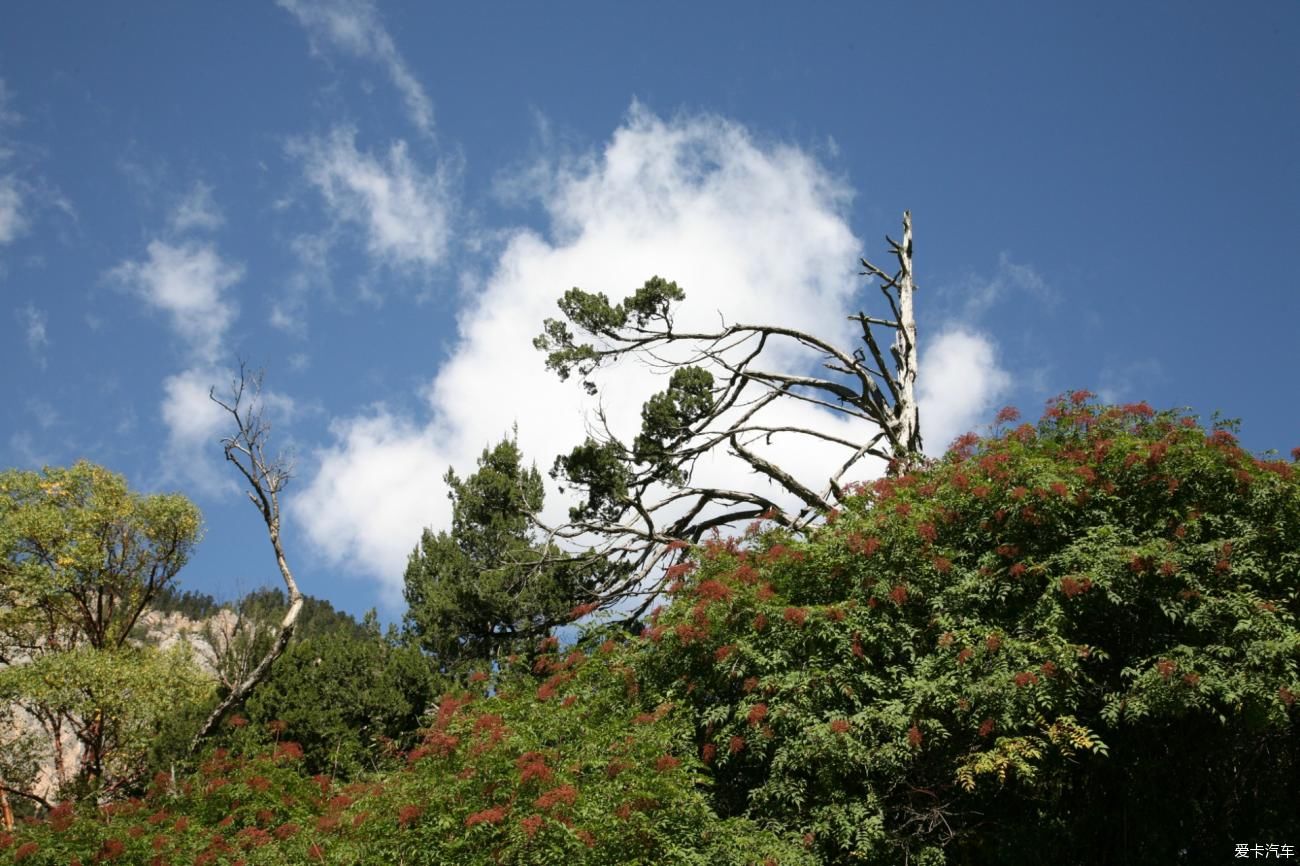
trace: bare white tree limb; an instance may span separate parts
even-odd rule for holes
[[[271,425],[263,418],[262,389],[262,373],[249,371],[241,361],[238,378],[232,382],[231,395],[225,399],[217,397],[214,388],[209,397],[230,414],[234,422],[235,432],[222,440],[225,458],[233,464],[249,485],[248,498],[261,513],[288,596],[288,606],[271,646],[261,660],[243,680],[234,684],[229,693],[214,709],[190,743],[191,754],[197,751],[202,741],[214,732],[229,711],[242,703],[267,676],[272,665],[288,645],[303,606],[303,597],[290,570],[281,542],[279,496],[291,477],[291,467],[281,456],[268,457],[266,447]]]
[[[801,534],[844,498],[843,477],[867,456],[888,461],[890,472],[901,472],[920,459],[922,443],[915,392],[918,362],[911,213],[904,213],[902,242],[886,238],[898,268],[891,273],[864,258],[862,274],[877,281],[892,317],[861,313],[848,317],[861,325],[863,348],[848,351],[814,335],[777,324],[728,324],[722,316],[717,331],[674,331],[670,304],[682,298],[677,286],[655,277],[622,304],[611,305],[605,296],[573,290],[559,304],[567,320],[547,320],[536,347],[548,351],[547,364],[565,379],[574,370],[582,376],[582,384],[590,394],[598,393],[590,377],[593,371],[624,356],[634,356],[652,368],[675,372],[692,368],[722,372],[721,380],[700,376],[656,396],[669,415],[682,420],[665,423],[660,410],[654,435],[627,448],[607,427],[603,411],[597,411],[603,433],[589,428],[584,464],[578,449],[557,461],[553,474],[591,494],[586,507],[573,510],[568,523],[550,528],[531,515],[532,521],[554,539],[600,540],[588,553],[628,565],[626,575],[592,591],[589,602],[608,607],[630,596],[646,594],[646,606],[663,587],[663,579],[646,583],[668,554],[683,544],[699,544],[706,533],[762,516]],[[784,514],[771,498],[752,491],[695,486],[691,481],[698,458],[721,447],[803,503],[798,515]],[[806,437],[845,449],[848,456],[831,477],[812,483],[756,454],[750,446],[761,438],[769,442],[774,434]],[[855,420],[871,422],[877,430],[862,442],[788,424],[766,424],[754,417],[778,398],[798,400]],[[843,378],[822,378],[802,371],[779,371],[758,365],[764,352],[778,342],[791,343],[821,355],[823,368]],[[667,348],[692,347],[686,360],[672,360]],[[873,329],[886,328],[895,332],[887,350]],[[643,434],[651,429],[649,402],[643,414]],[[582,344],[569,325],[595,339]],[[696,408],[679,416],[672,416],[686,401]]]

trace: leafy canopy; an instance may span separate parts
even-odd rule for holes
[[[646,700],[690,707],[699,756],[713,767],[717,809],[813,834],[823,863],[969,862],[984,863],[1175,861],[1183,848],[1203,859],[1227,856],[1235,839],[1282,837],[1293,823],[1294,781],[1300,771],[1300,628],[1300,475],[1292,464],[1245,453],[1226,424],[1207,432],[1180,412],[1155,413],[1144,404],[1105,408],[1081,392],[1052,402],[1039,425],[1010,426],[1015,410],[1004,410],[995,435],[961,437],[944,459],[927,468],[862,486],[805,542],[755,524],[749,543],[713,541],[697,548],[695,561],[676,568],[676,597],[645,632],[647,649],[640,664]]]
[[[200,537],[201,517],[197,507],[180,494],[141,495],[130,491],[123,477],[84,460],[69,468],[48,467],[41,472],[10,470],[0,473],[0,662],[21,654],[69,649],[84,643],[99,649],[123,646],[139,616],[185,565]]]
[[[28,736],[6,746],[21,751],[21,759],[6,762],[27,785],[9,789],[39,799],[46,795],[31,788],[30,764],[40,756],[54,763],[58,796],[111,792],[134,784],[144,771],[150,741],[162,729],[175,706],[201,700],[210,690],[187,652],[132,647],[128,642],[138,618],[184,567],[201,533],[199,510],[180,494],[141,495],[131,491],[122,476],[84,461],[69,468],[48,467],[41,472],[10,470],[0,474],[0,666],[0,702],[14,722],[20,710],[41,729],[41,737]],[[77,745],[75,771],[63,754],[69,736]]]

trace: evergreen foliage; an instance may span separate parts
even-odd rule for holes
[[[503,439],[495,448],[484,450],[478,461],[479,470],[463,482],[450,468],[445,476],[453,506],[452,531],[425,531],[405,573],[406,627],[414,639],[435,658],[442,671],[458,671],[475,662],[499,658],[511,649],[535,640],[554,625],[566,621],[595,574],[604,570],[604,563],[568,558],[556,546],[540,544],[533,536],[528,518],[543,509],[544,489],[537,467],[525,468],[515,440]]]

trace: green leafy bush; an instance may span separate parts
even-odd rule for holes
[[[40,865],[79,862],[234,864],[338,863],[471,864],[735,864],[814,864],[815,859],[799,840],[784,840],[743,818],[718,819],[701,788],[708,780],[690,749],[690,725],[667,705],[640,714],[633,698],[638,685],[625,648],[610,640],[591,656],[581,650],[560,654],[550,638],[540,653],[495,676],[473,676],[475,691],[442,696],[433,723],[415,749],[401,756],[402,768],[341,787],[328,776],[307,776],[300,744],[282,740],[267,750],[243,717],[232,717],[234,749],[212,752],[194,774],[175,785],[162,773],[146,797],[102,809],[62,807],[45,821],[21,828],[15,836],[0,836],[0,850],[10,848],[17,862]]]
[[[1137,405],[1101,408],[1078,392],[1053,402],[1039,425],[1011,427],[1015,410],[1003,410],[995,436],[959,438],[943,461],[862,487],[805,544],[752,526],[753,544],[715,540],[679,569],[675,598],[645,633],[649,648],[639,666],[650,699],[689,706],[695,717],[698,755],[714,769],[716,808],[811,835],[824,862],[1088,863],[1230,856],[1234,841],[1290,837],[1300,766],[1295,703],[1300,687],[1300,482],[1291,464],[1247,455],[1224,426],[1207,433],[1190,417]]]

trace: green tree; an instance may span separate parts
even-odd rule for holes
[[[271,674],[246,703],[247,720],[261,730],[273,730],[277,737],[302,745],[305,770],[345,781],[379,769],[386,755],[412,747],[424,713],[441,693],[429,660],[417,647],[401,642],[396,634],[382,635],[373,610],[361,625],[341,613],[331,628],[322,627],[324,620],[308,603],[299,626],[302,632],[273,666]]]
[[[667,702],[691,709],[699,754],[713,769],[715,808],[811,835],[824,863],[992,863],[1217,862],[1232,855],[1234,842],[1284,837],[1293,831],[1300,755],[1300,475],[1292,463],[1245,453],[1227,425],[1204,431],[1194,418],[1137,404],[1105,408],[1080,391],[1052,402],[1039,425],[1002,426],[990,437],[962,436],[941,462],[857,488],[811,537],[800,541],[783,528],[752,527],[751,542],[710,540],[673,574],[677,592],[645,632],[646,652],[637,664],[646,708]]]
[[[141,495],[131,491],[121,476],[84,461],[69,468],[47,468],[41,472],[11,470],[0,474],[0,665],[0,701],[20,708],[41,726],[60,788],[109,789],[130,783],[140,768],[141,741],[161,722],[169,701],[185,703],[202,691],[189,658],[129,647],[128,640],[136,621],[185,565],[200,534],[199,510],[180,494]],[[64,765],[64,748],[74,742],[81,748],[76,769]],[[41,796],[32,790],[17,790],[28,797]],[[154,692],[146,698],[145,684]]]
[[[569,618],[575,606],[583,604],[585,592],[609,569],[604,560],[568,557],[555,546],[538,542],[528,519],[542,510],[544,495],[543,482],[535,466],[525,469],[515,439],[504,439],[494,448],[484,450],[478,461],[479,470],[463,482],[451,468],[444,477],[453,505],[451,532],[425,530],[405,572],[406,628],[415,640],[436,658],[442,670],[460,670],[470,663],[497,659],[502,653],[534,638]]]

